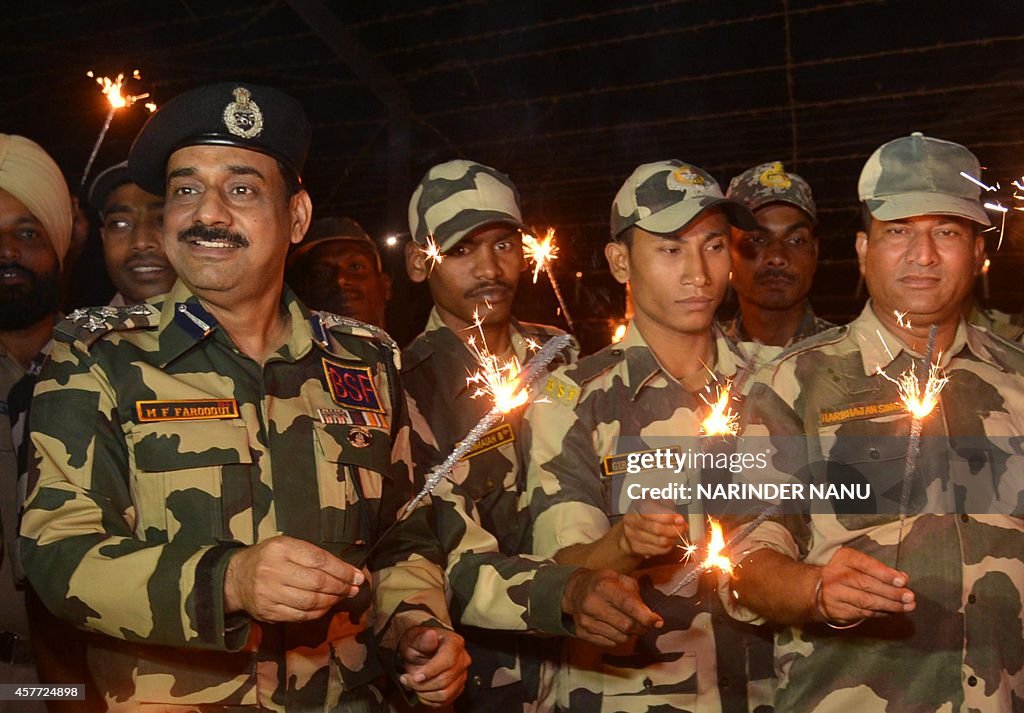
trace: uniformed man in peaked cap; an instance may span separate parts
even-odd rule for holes
[[[282,284],[287,248],[301,239],[310,222],[311,202],[299,179],[309,143],[309,125],[298,102],[273,88],[228,82],[193,90],[170,101],[152,116],[133,146],[128,166],[133,181],[149,193],[166,196],[163,242],[180,279],[161,302],[78,311],[57,328],[57,342],[39,383],[32,432],[34,488],[23,525],[22,553],[27,573],[50,609],[81,627],[102,633],[89,656],[109,711],[174,710],[373,711],[381,704],[372,683],[382,671],[376,651],[370,577],[376,578],[376,604],[387,627],[385,664],[398,661],[400,682],[430,705],[444,704],[459,694],[468,662],[460,637],[447,628],[440,558],[420,509],[366,556],[410,495],[409,426],[397,375],[397,348],[383,332],[325,313],[311,312]]]
[[[1024,427],[1024,349],[962,319],[962,306],[985,252],[982,232],[989,223],[977,185],[962,177],[980,175],[979,161],[965,146],[916,133],[884,143],[866,160],[858,185],[866,228],[857,234],[856,249],[870,299],[854,322],[821,333],[786,352],[759,376],[777,403],[775,421],[796,423],[792,439],[773,438],[773,442],[788,446],[796,484],[867,484],[870,496],[860,501],[833,495],[759,526],[746,544],[741,573],[722,597],[742,619],[767,620],[777,625],[775,660],[780,679],[776,710],[825,712],[942,711],[1020,711],[1024,695],[1021,612],[1024,607],[1024,534],[1019,513],[1024,491],[1024,456],[1018,446]],[[893,380],[906,373],[920,383],[929,374],[928,353],[947,379],[932,410],[919,409],[920,445],[915,455],[910,446],[912,415]]]

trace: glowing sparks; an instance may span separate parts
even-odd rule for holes
[[[441,251],[440,247],[437,243],[432,235],[427,235],[425,246],[417,248],[424,255],[429,266],[428,271],[432,271],[433,267],[442,263],[445,258]]]
[[[554,242],[555,232],[554,227],[549,227],[543,240],[538,240],[536,236],[526,233],[522,233],[524,257],[534,265],[533,282],[535,285],[541,271],[547,271],[550,263],[557,258],[558,248]]]
[[[618,343],[622,341],[625,335],[627,327],[626,323],[621,323],[616,327],[614,331],[611,339],[612,343]]]
[[[1006,213],[1009,209],[1003,206],[997,202],[987,202],[983,204],[984,208],[1002,213]]]
[[[720,524],[709,517],[709,521],[711,533],[705,560],[701,563],[700,568],[705,571],[716,569],[731,576],[734,572],[734,565],[728,556],[721,554],[725,547],[725,543],[722,530]]]
[[[926,382],[923,388],[913,368],[908,368],[895,379],[887,375],[880,367],[876,367],[876,372],[897,386],[900,398],[906,409],[914,419],[923,419],[929,415],[937,405],[940,393],[949,380],[937,364],[931,364]]]
[[[127,95],[123,93],[125,78],[124,73],[119,73],[114,81],[107,76],[97,77],[91,70],[86,73],[88,77],[93,78],[101,88],[102,92],[110,104],[112,110],[130,106],[139,100],[150,97],[149,92],[137,95]],[[138,80],[142,78],[138,70],[133,70],[132,78]],[[150,102],[145,105],[152,112],[157,108],[154,103]]]
[[[709,414],[701,421],[700,436],[729,436],[736,435],[739,430],[739,416],[731,409],[731,382],[727,381],[724,386],[716,383],[715,388],[717,393],[714,402],[710,401],[701,393],[701,398],[710,409]],[[708,385],[705,389],[709,394],[712,388]]]
[[[478,331],[467,339],[467,346],[481,368],[467,377],[467,384],[476,388],[472,398],[490,396],[495,407],[503,413],[507,413],[526,403],[528,396],[527,390],[521,387],[519,376],[522,367],[517,358],[503,359],[494,355],[488,350],[482,327],[483,320],[477,307],[474,311],[472,328]]]
[[[901,312],[898,310],[894,310],[894,314],[896,318],[897,322],[900,327],[908,330],[912,329],[912,326],[910,320],[906,318],[907,312]]]
[[[990,192],[998,190],[997,188],[988,185],[983,182],[977,178],[974,177],[965,172],[961,171],[960,175],[985,190]]]

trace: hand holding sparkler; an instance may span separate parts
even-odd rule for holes
[[[609,647],[624,643],[631,637],[641,635],[649,629],[662,627],[664,622],[660,616],[645,605],[639,595],[639,587],[635,578],[606,569],[594,570],[581,567],[572,574],[567,582],[562,599],[562,610],[574,619],[576,637],[595,645]]]
[[[675,548],[680,540],[685,540],[684,534],[687,529],[686,518],[676,512],[644,513],[632,511],[624,514],[618,541],[620,551],[627,556],[641,558],[655,557],[669,553]]]

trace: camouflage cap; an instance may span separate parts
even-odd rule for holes
[[[683,228],[704,211],[713,207],[720,207],[733,225],[745,230],[754,230],[758,225],[749,210],[738,202],[725,198],[717,182],[702,169],[674,159],[640,165],[635,169],[616,194],[611,211],[611,234],[614,238],[633,225],[653,233],[673,233]]]
[[[482,226],[493,223],[507,224],[529,233],[529,229],[523,222],[518,191],[508,176],[488,166],[465,160],[455,160],[433,166],[421,180],[411,198],[408,212],[411,238],[418,244],[426,245],[428,236],[433,236],[442,253],[447,252],[472,231]]]
[[[132,181],[128,172],[127,161],[123,161],[108,168],[98,174],[89,188],[88,201],[93,208],[102,215],[108,196],[117,188]]]
[[[885,143],[871,155],[861,172],[858,184],[859,200],[865,204],[873,217],[882,221],[897,220],[914,216],[935,214],[959,216],[987,226],[992,224],[981,204],[979,186],[963,177],[961,172],[980,179],[981,169],[978,159],[962,145],[925,136],[917,131],[908,136]]]
[[[782,162],[774,161],[753,167],[734,177],[730,182],[726,196],[743,204],[750,210],[754,211],[767,204],[780,202],[790,204],[804,211],[816,223],[816,208],[809,184],[799,175],[786,171]]]
[[[289,267],[301,256],[308,253],[315,247],[326,242],[339,241],[348,241],[363,247],[372,252],[376,260],[378,271],[382,271],[382,263],[378,245],[359,223],[348,217],[327,217],[314,220],[301,242],[294,246],[287,257]]]

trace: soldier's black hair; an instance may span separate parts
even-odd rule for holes
[[[291,198],[303,189],[301,180],[294,171],[289,168],[280,160],[276,160],[277,164],[285,185],[285,198],[286,204],[290,203]]]
[[[613,238],[613,241],[625,244],[628,250],[632,248],[634,233],[636,226],[632,225],[622,231]]]

